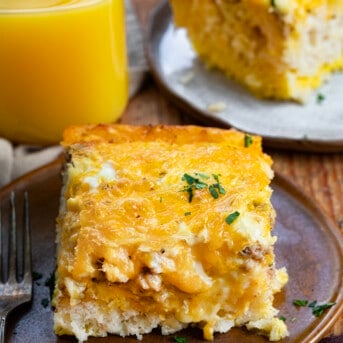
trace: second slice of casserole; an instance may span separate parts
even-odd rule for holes
[[[208,66],[218,68],[231,78],[235,79],[260,98],[291,99],[301,102],[305,102],[311,93],[328,79],[333,71],[343,70],[343,0],[337,0],[191,0],[187,1],[179,0],[170,0],[176,25],[185,28],[195,50]]]
[[[159,326],[163,334],[171,334],[193,323],[202,328],[205,339],[213,339],[213,332],[228,332],[231,327],[244,325],[250,329],[258,329],[272,340],[278,340],[287,335],[287,327],[276,316],[278,312],[273,306],[273,297],[287,281],[287,271],[275,269],[273,246],[276,238],[271,236],[275,215],[270,201],[271,159],[261,151],[261,137],[251,137],[235,131],[189,126],[172,126],[138,127],[121,125],[71,127],[66,130],[63,143],[69,155],[58,223],[58,266],[54,302],[55,308],[54,322],[56,334],[74,334],[81,342],[89,336],[104,336],[111,333],[123,336],[135,335],[139,338]]]

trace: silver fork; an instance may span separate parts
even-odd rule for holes
[[[10,198],[10,218],[9,222],[10,226],[9,235],[8,256],[4,256],[4,245],[3,243],[5,226],[2,222],[0,206],[0,275],[1,279],[0,284],[0,342],[3,343],[5,339],[5,327],[7,315],[18,306],[31,301],[32,297],[32,283],[31,260],[31,254],[29,224],[28,196],[25,191],[24,198],[23,221],[24,228],[22,236],[23,238],[23,276],[21,280],[18,280],[17,271],[17,226],[15,202],[15,196],[12,191]],[[7,280],[2,279],[7,276]]]

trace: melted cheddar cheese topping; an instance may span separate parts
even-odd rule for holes
[[[271,236],[274,219],[274,211],[270,202],[271,191],[269,184],[273,175],[270,158],[261,152],[261,139],[253,136],[251,145],[247,147],[242,133],[217,129],[207,129],[195,127],[134,127],[118,126],[73,127],[66,131],[64,143],[71,157],[66,170],[66,181],[63,196],[64,201],[59,218],[59,251],[55,302],[58,314],[66,306],[77,307],[80,303],[96,301],[105,311],[117,310],[122,313],[157,314],[162,327],[168,327],[167,333],[175,331],[190,323],[195,323],[202,327],[205,339],[213,339],[213,332],[250,323],[254,328],[254,322],[263,319],[270,326],[264,331],[271,337],[271,330],[279,327],[279,339],[287,334],[285,324],[274,317],[277,312],[273,307],[273,296],[287,280],[286,271],[275,269],[273,247],[276,238]],[[74,333],[58,324],[54,326],[58,333]],[[233,221],[226,220],[233,213],[237,214]]]

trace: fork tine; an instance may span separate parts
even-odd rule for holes
[[[22,280],[18,281],[17,273],[17,228],[15,198],[15,193],[11,191],[10,198],[9,225],[8,236],[8,249],[6,249],[6,263],[2,266],[4,274],[9,274],[4,276],[0,282],[0,342],[3,343],[5,336],[5,327],[7,315],[14,309],[23,304],[30,302],[32,299],[32,287],[31,264],[30,242],[28,204],[28,195],[25,191],[24,197],[23,220],[23,232],[18,232],[19,238],[23,238],[23,243],[19,245],[20,251],[23,255],[23,266],[18,270],[24,269],[24,275]],[[0,211],[0,251],[1,253],[0,265],[3,264],[4,246],[1,241],[4,240],[4,227],[8,225],[3,225]],[[7,276],[7,282],[4,280]],[[1,205],[0,203],[0,210],[1,212]],[[21,260],[20,255],[18,259]]]
[[[24,194],[24,256],[23,254],[24,260],[24,282],[31,282],[32,280],[31,263],[31,250],[30,233],[29,212],[29,207],[28,194],[26,191]]]
[[[15,200],[15,196],[14,192],[11,192],[10,199],[10,230],[9,251],[9,270],[8,281],[9,283],[14,282],[16,282],[16,257],[17,253],[16,234],[16,219]]]

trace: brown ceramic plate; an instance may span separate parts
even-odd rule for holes
[[[276,176],[272,184],[274,190],[272,201],[277,212],[277,220],[274,232],[279,237],[276,246],[277,266],[287,266],[290,280],[282,293],[277,296],[276,303],[281,315],[286,317],[291,336],[281,342],[286,343],[306,343],[318,341],[335,321],[342,311],[343,287],[342,283],[343,267],[343,248],[342,237],[337,227],[305,196],[291,184],[280,176]],[[26,343],[77,342],[74,338],[65,336],[57,338],[52,331],[53,314],[50,306],[44,307],[41,300],[49,298],[49,290],[44,283],[55,269],[55,220],[58,210],[61,185],[60,175],[61,161],[56,161],[21,178],[0,191],[0,199],[3,208],[7,206],[7,199],[11,191],[16,191],[18,204],[22,200],[21,193],[25,190],[29,191],[31,219],[33,271],[42,274],[42,278],[34,282],[34,298],[32,306],[25,306],[13,313],[9,320],[6,342]],[[229,333],[215,335],[215,342],[261,343],[268,340],[243,329],[233,329]],[[328,310],[319,318],[313,317],[309,308],[296,308],[291,304],[294,299],[316,300],[320,302],[336,302],[335,306]],[[177,335],[187,337],[187,343],[203,342],[200,330],[188,328]],[[157,331],[143,337],[142,343],[173,342],[173,336],[162,337]],[[89,342],[138,342],[134,337],[124,338],[110,336],[106,338],[90,339]]]
[[[304,106],[293,102],[264,100],[257,99],[241,86],[225,77],[218,71],[206,68],[194,52],[183,29],[176,29],[173,24],[171,11],[167,2],[163,1],[151,16],[146,37],[146,49],[150,68],[157,82],[166,95],[178,105],[195,120],[212,126],[231,127],[264,137],[264,144],[270,147],[309,151],[333,152],[343,151],[343,109],[342,105],[343,83],[343,73],[336,73],[331,80],[312,95]],[[227,107],[216,113],[208,111],[208,106],[223,101]],[[324,94],[325,100],[319,104],[317,100],[318,94]]]

